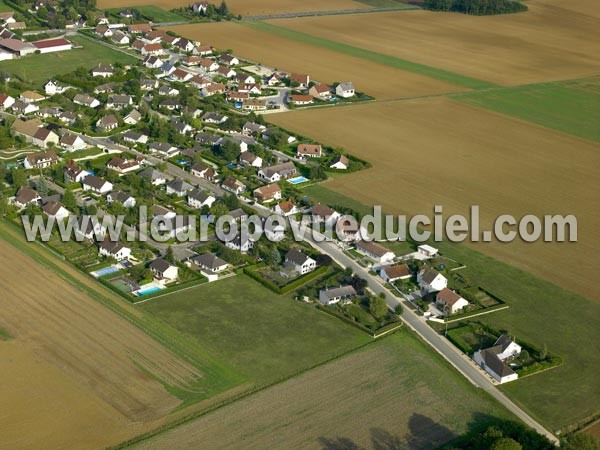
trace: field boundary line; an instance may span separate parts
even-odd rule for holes
[[[462,320],[471,319],[480,316],[493,313],[499,311],[500,311],[511,308],[508,304],[503,306],[502,307],[488,311],[484,311],[470,315],[450,320],[447,320],[443,322],[447,324],[457,322]]]
[[[241,21],[247,21],[268,20],[275,19],[296,18],[320,16],[343,15],[373,13],[409,10],[418,10],[422,9],[420,6],[408,4],[400,4],[402,5],[391,7],[380,7],[361,9],[338,10],[316,11],[309,11],[271,14],[251,16],[243,16]]]
[[[182,292],[192,289],[211,284],[211,282],[205,282],[186,287],[176,291],[164,293],[164,294],[153,297],[143,300],[137,301],[131,304],[135,306],[154,300],[158,299]],[[230,278],[237,275],[234,273],[230,273],[214,281],[217,282]]]

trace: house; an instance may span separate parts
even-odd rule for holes
[[[451,315],[461,311],[467,306],[469,305],[469,302],[458,294],[448,288],[444,288],[436,294],[436,305],[441,308],[445,315]]]
[[[266,126],[253,122],[247,122],[243,125],[242,129],[242,133],[247,136],[254,136],[260,134],[261,134],[267,129]]]
[[[221,83],[212,83],[208,85],[201,89],[201,94],[203,97],[207,97],[218,94],[222,94],[225,90],[225,85]]]
[[[133,159],[126,160],[120,157],[114,157],[107,162],[107,168],[115,171],[121,174],[124,174],[138,170],[140,167],[140,159],[133,160]]]
[[[63,93],[71,87],[69,86],[64,86],[60,84],[55,80],[51,79],[44,85],[44,88],[45,94],[51,96],[57,94],[61,94]]]
[[[262,203],[267,203],[276,200],[280,200],[282,195],[280,187],[276,183],[272,183],[265,186],[262,186],[254,190],[253,194],[256,199]]]
[[[27,103],[20,100],[16,100],[12,105],[11,109],[13,114],[22,115],[27,115],[39,111],[40,107],[32,103]]]
[[[4,38],[0,40],[0,47],[5,50],[17,56],[24,56],[35,53],[39,49],[31,43],[12,38],[13,34],[9,31],[5,30],[9,37]]]
[[[194,164],[191,168],[191,174],[197,177],[206,179],[210,181],[215,180],[217,175],[214,169],[200,164]]]
[[[227,100],[229,101],[238,102],[242,102],[245,100],[249,99],[250,97],[249,93],[245,93],[234,91],[229,91],[227,94]]]
[[[106,64],[102,63],[92,69],[91,72],[92,76],[97,77],[101,77],[105,78],[113,76],[115,74],[115,70],[113,66],[110,64]]]
[[[136,39],[131,43],[130,47],[134,49],[141,52],[142,48],[147,44],[146,42],[140,39]]]
[[[70,164],[64,168],[64,178],[66,182],[73,183],[79,183],[83,181],[83,179],[89,175],[89,173],[79,167],[72,164]]]
[[[144,58],[143,63],[147,68],[153,69],[157,69],[162,67],[164,63],[163,62],[158,56],[153,55],[149,55]]]
[[[116,241],[107,240],[105,239],[99,243],[99,255],[109,257],[115,258],[117,260],[123,260],[128,259],[131,255],[131,249],[121,244],[120,242]]]
[[[325,84],[316,84],[311,87],[308,92],[312,97],[317,98],[323,100],[330,100],[332,96],[331,87]]]
[[[11,23],[9,23],[5,26],[10,30],[21,30],[26,29],[27,26],[25,22],[15,22]],[[68,28],[68,26],[65,27]]]
[[[195,141],[200,143],[202,145],[213,147],[219,144],[220,139],[221,141],[221,136],[218,135],[205,132],[200,132],[195,135]]]
[[[433,292],[437,292],[447,287],[448,281],[446,278],[434,269],[428,266],[427,266],[418,273],[417,277],[417,281],[422,290],[425,294]]]
[[[322,156],[322,146],[318,144],[299,144],[297,148],[297,157],[300,159],[314,158],[318,158]]]
[[[206,56],[210,55],[214,52],[213,51],[212,47],[208,45],[203,45],[205,46],[196,46],[192,51],[192,53],[198,55],[202,56]]]
[[[357,296],[355,289],[351,285],[347,285],[336,288],[323,289],[319,291],[319,300],[323,305],[328,306],[333,304],[350,302],[353,298]]]
[[[306,105],[314,103],[314,99],[311,95],[303,94],[291,94],[290,99],[290,103],[300,106],[302,105]]]
[[[210,208],[217,199],[211,195],[206,193],[199,189],[194,189],[188,193],[187,204],[191,207],[196,209],[200,209],[206,206]]]
[[[288,200],[280,203],[274,206],[273,209],[274,213],[283,216],[287,216],[295,214],[299,211],[295,204],[291,201]]]
[[[106,234],[106,228],[99,222],[95,216],[84,215],[77,218],[76,226],[74,226],[75,236],[87,239],[91,241],[95,238],[100,241],[103,240]]]
[[[130,143],[135,144],[139,143],[144,144],[146,144],[148,140],[148,136],[142,133],[137,132],[132,130],[129,130],[122,134],[124,141]]]
[[[14,23],[17,21],[14,17],[14,13],[13,11],[10,11],[6,12],[0,12],[0,22],[2,22],[5,24]]]
[[[21,187],[18,191],[15,197],[14,203],[17,207],[22,208],[26,206],[31,203],[37,203],[41,202],[41,198],[39,194],[34,190],[29,188]]]
[[[329,167],[333,169],[342,170],[346,170],[349,166],[349,160],[346,156],[342,155],[337,155],[332,161]]]
[[[133,34],[148,33],[152,31],[152,27],[150,23],[144,23],[140,24],[135,24],[129,25],[128,29],[129,33]]]
[[[177,217],[177,214],[173,211],[161,205],[156,205],[152,206],[152,215],[154,218],[167,219],[172,219]]]
[[[37,115],[43,118],[53,117],[56,118],[60,118],[63,112],[61,107],[49,107],[41,109],[37,112]]]
[[[242,253],[246,253],[254,247],[254,242],[248,237],[246,233],[238,233],[235,237],[226,241],[225,244],[226,247],[231,249],[240,251]]]
[[[508,362],[519,355],[523,351],[521,347],[505,335],[501,335],[493,346],[486,349],[476,351],[473,356],[473,360],[483,369],[501,384],[515,380],[519,377],[510,366]]]
[[[105,25],[101,25],[97,27],[96,28],[94,32],[94,33],[99,36],[107,38],[111,37],[113,35],[113,31],[108,27]]]
[[[133,109],[123,118],[123,122],[130,125],[134,125],[138,123],[142,118],[142,117],[141,113],[137,110]]]
[[[319,203],[313,206],[311,210],[312,217],[314,222],[319,223],[324,223],[331,226],[336,223],[338,219],[341,215],[336,211],[332,209],[325,205]]]
[[[267,109],[266,100],[267,99],[261,98],[249,98],[249,99],[243,101],[242,109],[245,111],[263,111]]]
[[[174,118],[171,122],[171,126],[181,134],[185,134],[194,130],[192,126],[179,120],[175,119]]]
[[[419,246],[418,245],[417,252],[418,254],[423,256],[427,258],[433,258],[437,256],[438,254],[438,249],[435,248],[431,246],[424,244]]]
[[[290,81],[292,85],[292,87],[307,88],[310,82],[310,78],[309,75],[305,74],[291,73],[290,76]]]
[[[43,123],[37,118],[26,120],[16,119],[11,126],[11,131],[15,134],[23,137],[28,142],[43,148],[45,148],[50,145],[58,145],[59,141],[58,135],[52,131],[43,127]],[[57,159],[55,152],[47,152],[47,155]],[[25,165],[27,165],[30,157],[34,158],[34,155],[28,155],[25,160]],[[52,164],[57,161],[51,161],[50,164]]]
[[[19,95],[19,99],[24,102],[27,103],[34,103],[39,102],[46,99],[45,98],[45,97],[37,92],[27,90],[29,91],[24,91]]]
[[[397,264],[395,265],[388,266],[380,268],[379,274],[383,280],[387,283],[391,283],[395,281],[409,279],[413,276],[409,268],[406,264]]]
[[[170,211],[168,212],[173,214],[172,215],[162,216],[157,228],[160,233],[167,238],[174,238],[188,232],[195,227],[195,222],[192,217],[185,215],[176,215]]]
[[[118,121],[117,117],[113,114],[108,115],[103,117],[99,119],[96,123],[96,128],[101,132],[107,132],[112,130],[118,127]]]
[[[209,252],[203,254],[191,256],[188,261],[203,269],[211,271],[215,273],[221,272],[225,270],[229,267],[229,263],[228,263],[214,254]]]
[[[183,38],[181,38],[174,42],[174,47],[179,48],[181,51],[186,52],[190,52],[195,48],[195,44],[187,39]]]
[[[266,167],[258,171],[258,177],[262,180],[268,182],[275,182],[295,176],[297,174],[297,170],[294,164],[290,161],[282,163],[272,166]]]
[[[121,45],[127,45],[130,43],[130,39],[128,35],[120,31],[115,31],[111,37],[110,38],[111,41],[116,44]]]
[[[251,75],[247,73],[241,72],[235,76],[235,80],[240,84],[252,84],[252,85],[256,84],[256,79]]]
[[[140,80],[140,89],[145,90],[151,90],[156,89],[159,85],[159,84],[158,80],[154,79],[152,79],[144,78]]]
[[[336,223],[336,232],[338,239],[339,239],[345,242],[354,241],[358,241],[362,240],[363,236],[367,235],[366,229],[359,224],[354,217],[348,215],[344,215],[339,218]]]
[[[166,185],[166,193],[169,195],[175,195],[179,197],[185,196],[187,192],[193,189],[193,186],[181,179],[174,179]]]
[[[336,95],[340,97],[347,98],[353,97],[355,94],[355,90],[354,86],[352,82],[341,82],[343,83],[339,83],[336,87]]]
[[[225,78],[231,78],[235,77],[236,73],[232,68],[224,66],[220,66],[217,70],[217,73],[221,76]]]
[[[199,62],[198,66],[199,65],[201,69],[207,72],[213,72],[218,70],[220,66],[217,62],[211,59],[207,58],[202,58]]]
[[[193,74],[182,69],[178,68],[171,74],[171,78],[175,81],[182,82],[186,82],[192,78]]]
[[[317,264],[315,260],[306,255],[300,251],[295,249],[290,249],[285,256],[285,265],[292,268],[296,272],[301,275],[303,275],[312,271],[315,270]]]
[[[0,108],[1,110],[9,108],[15,103],[15,99],[11,96],[7,94],[3,93],[0,93]]]
[[[152,142],[149,146],[150,152],[155,153],[168,158],[175,156],[181,152],[177,147],[175,147],[170,144],[163,142]]]
[[[245,191],[246,187],[242,182],[232,177],[227,177],[222,184],[223,189],[228,191],[237,195],[239,195]]]
[[[240,62],[238,58],[232,55],[227,54],[223,54],[219,59],[219,63],[225,64],[229,66],[234,66],[239,64]]]
[[[229,118],[225,115],[213,112],[207,112],[202,116],[202,120],[206,123],[215,124],[220,124],[225,123],[228,119]]]
[[[160,108],[164,108],[170,111],[174,111],[180,109],[181,109],[182,105],[180,101],[177,99],[173,98],[169,98],[160,102],[159,105]]]
[[[206,14],[209,3],[205,1],[203,2],[194,2],[191,6],[192,12],[196,14]]]
[[[58,117],[61,122],[68,125],[72,125],[76,122],[75,121],[81,116],[71,111],[65,111],[60,113]]]
[[[371,241],[360,240],[356,242],[356,249],[359,253],[364,255],[368,257],[374,261],[379,264],[383,264],[391,262],[394,260],[395,256],[394,252],[391,251],[379,244]]]
[[[274,73],[267,77],[266,80],[266,84],[270,87],[276,86],[278,85],[282,82],[282,78],[279,73],[274,72]]]
[[[94,93],[98,94],[105,93],[110,93],[114,92],[115,89],[120,83],[111,82],[99,85],[94,88]]]
[[[87,147],[86,143],[79,135],[69,132],[65,132],[60,139],[59,145],[63,148],[68,151],[75,151],[83,149]]]
[[[86,94],[76,94],[73,98],[73,102],[76,104],[92,108],[95,108],[101,105],[100,101]]]
[[[180,91],[177,89],[169,85],[164,85],[159,88],[158,93],[159,95],[166,96],[175,96],[179,95]],[[176,70],[174,73],[175,74]]]
[[[152,185],[157,186],[166,184],[166,176],[157,170],[150,167],[139,173],[139,175],[143,178],[149,181]]]
[[[203,89],[211,85],[212,81],[210,78],[203,77],[199,75],[195,75],[189,80],[189,84],[198,89]]]
[[[239,160],[241,164],[259,168],[262,167],[263,162],[262,158],[249,151],[245,151],[240,154]]]
[[[50,218],[53,218],[57,220],[63,220],[69,216],[69,211],[58,201],[49,201],[42,207],[42,211]]]
[[[98,194],[105,194],[113,190],[113,184],[101,178],[94,175],[89,175],[84,178],[82,182],[82,186],[83,190],[87,191],[91,191]]]
[[[122,191],[114,191],[107,194],[106,199],[107,203],[118,202],[124,206],[128,208],[132,208],[136,206],[136,201],[135,197]]]
[[[107,104],[107,108],[117,109],[121,109],[130,105],[133,103],[133,98],[129,95],[113,95],[108,98]]]

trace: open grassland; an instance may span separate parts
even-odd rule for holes
[[[336,10],[348,10],[369,9],[371,5],[356,1],[349,0],[252,0],[228,0],[227,4],[231,12],[237,15],[250,16],[277,14],[285,13],[323,11]],[[125,0],[121,1],[113,0],[100,0],[98,3],[98,8],[103,9],[133,7],[148,5],[148,0]],[[190,5],[192,2],[189,0],[159,0],[151,4],[168,10]],[[210,2],[218,6],[221,1],[212,1]]]
[[[245,275],[238,276],[145,302],[141,307],[199,343],[219,359],[224,360],[257,384],[266,384],[294,374],[371,341],[371,337],[357,329],[308,305],[294,301],[290,296],[278,296]]]
[[[478,317],[498,329],[506,328],[512,335],[538,346],[545,343],[550,352],[560,355],[564,359],[561,366],[503,386],[511,399],[552,430],[559,430],[575,423],[582,423],[599,413],[600,393],[593,382],[600,360],[596,335],[600,318],[600,304],[557,286],[519,269],[478,252],[465,245],[446,242],[433,243],[443,254],[467,265],[460,272],[472,281],[501,298],[510,306],[509,310]],[[365,215],[372,209],[351,198],[320,185],[314,185],[304,190],[310,197],[327,204],[336,204],[351,208]]]
[[[600,128],[599,124],[600,106],[600,76],[586,79],[573,81],[522,86],[495,90],[474,92],[455,96],[457,100],[473,105],[491,109],[495,111],[594,141],[600,141]]]
[[[370,61],[363,58],[316,46],[308,43],[259,30],[254,26],[248,26],[236,23],[212,23],[184,25],[167,28],[186,37],[209,44],[221,49],[233,49],[235,54],[259,63],[282,70],[309,74],[313,80],[329,83],[350,80],[354,82],[357,90],[381,99],[400,98],[464,91],[464,88],[420,74],[399,69],[392,66]]]
[[[578,243],[527,243],[515,241],[509,245],[498,243],[469,244],[486,253],[590,298],[598,298],[600,290],[595,282],[595,257],[597,253],[600,222],[600,210],[590,206],[598,203],[598,174],[596,169],[600,164],[600,148],[598,144],[492,112],[444,98],[439,97],[311,111],[303,111],[270,116],[269,121],[329,145],[341,145],[353,154],[372,163],[373,169],[330,180],[326,186],[368,205],[381,205],[390,213],[433,214],[433,205],[443,205],[445,217],[457,213],[469,216],[469,205],[480,205],[482,230],[491,229],[492,221],[501,214],[510,214],[519,218],[527,214],[575,214],[578,221]]]
[[[528,83],[561,80],[596,75],[600,69],[600,21],[595,0],[581,0],[569,2],[533,0],[527,2],[530,11],[524,13],[479,17],[462,14],[421,11],[386,12],[369,15],[368,19],[361,15],[327,16],[271,20],[269,24],[343,44],[391,56],[498,84],[512,86]],[[571,8],[571,4],[583,6]]]
[[[131,64],[137,60],[133,57],[96,43],[79,36],[68,36],[70,40],[75,44],[80,44],[84,48],[75,48],[69,51],[54,53],[29,55],[21,59],[2,61],[1,70],[41,88],[47,80],[57,75],[70,72],[79,67],[85,67],[90,69],[100,63],[113,63]]]
[[[191,448],[201,442],[204,448],[235,448],[241,445],[245,448],[325,448],[329,449],[378,448],[433,448],[491,417],[507,418],[508,413],[481,391],[475,389],[412,334],[405,331],[388,337],[366,348],[355,352],[207,415],[141,444],[139,448],[152,449],[167,448]]]

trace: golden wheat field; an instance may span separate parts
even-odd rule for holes
[[[328,83],[339,81],[352,80],[358,91],[364,92],[380,99],[401,98],[460,91],[464,89],[441,81],[369,61],[282,37],[234,23],[209,23],[184,25],[166,28],[184,36],[223,49],[233,49],[235,54],[253,61],[282,70],[294,72],[307,73],[315,80]]]
[[[197,370],[174,355],[142,331],[47,268],[14,248],[4,240],[0,240],[0,264],[3,268],[0,302],[0,327],[13,338],[8,341],[0,341],[0,353],[3,363],[4,381],[0,387],[0,396],[6,403],[0,415],[0,448],[97,448],[115,444],[157,425],[162,418],[179,405],[181,401],[165,390],[162,382],[177,386],[183,386],[202,376]]]
[[[359,14],[270,20],[271,24],[292,29],[304,33],[343,43],[490,82],[508,86],[583,77],[597,74],[600,69],[600,18],[593,11],[592,0],[574,2],[577,11],[559,1],[532,0],[527,2],[530,11],[524,13],[481,17],[462,14],[421,11],[403,11],[372,14],[368,18]]]
[[[502,214],[511,214],[520,217],[526,214],[575,214],[578,220],[579,242],[556,244],[515,242],[510,244],[490,243],[472,244],[479,250],[590,298],[597,298],[600,292],[595,282],[595,257],[599,249],[600,210],[594,206],[598,204],[598,168],[600,164],[600,145],[513,118],[440,97],[286,113],[269,116],[269,121],[332,146],[342,146],[351,153],[372,162],[372,169],[331,180],[326,186],[368,205],[381,205],[389,213],[422,214],[433,215],[433,205],[443,205],[446,217],[453,213],[467,214],[469,205],[480,205],[483,224]]]
[[[240,14],[244,16],[266,15],[283,13],[337,10],[349,10],[368,9],[369,5],[351,0],[254,0],[250,1],[246,0],[231,0],[226,2],[230,10],[235,14]],[[193,2],[189,0],[160,0],[156,1],[142,0],[126,0],[122,1],[110,0],[100,0],[98,3],[98,8],[103,9],[142,6],[151,4],[162,8],[168,10],[190,5]],[[221,1],[213,1],[212,4],[219,5]]]

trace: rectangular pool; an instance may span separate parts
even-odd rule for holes
[[[95,277],[96,278],[100,278],[106,275],[116,272],[120,270],[117,266],[110,266],[105,268],[104,268],[91,272],[91,275]]]
[[[310,181],[306,177],[302,176],[299,176],[286,180],[290,183],[294,185],[295,185]]]
[[[144,288],[143,288],[139,290],[135,293],[137,296],[141,296],[150,294],[156,292],[160,291],[164,288],[162,288],[158,286],[150,286],[152,287]]]

